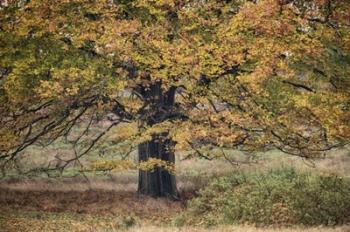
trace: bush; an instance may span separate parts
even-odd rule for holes
[[[297,171],[293,168],[281,168],[262,173],[263,172],[247,173],[236,173],[227,177],[216,179],[210,185],[199,192],[199,196],[191,201],[186,212],[175,220],[175,223],[205,224],[207,225],[224,224],[247,223],[259,225],[268,225],[272,224],[287,225],[295,224],[314,225],[331,225],[342,224],[350,215],[350,184],[349,180],[334,176],[323,176],[318,174],[302,172]]]

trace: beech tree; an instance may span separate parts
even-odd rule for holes
[[[0,16],[0,164],[4,176],[9,165],[21,156],[22,151],[35,143],[50,144],[62,136],[68,137],[76,126],[87,128],[79,135],[74,137],[73,142],[77,149],[75,156],[53,167],[49,166],[41,170],[62,170],[85,155],[106,136],[115,136],[116,142],[130,141],[138,147],[139,165],[139,192],[153,196],[177,196],[173,164],[176,150],[194,151],[187,157],[197,156],[208,159],[213,159],[213,148],[220,149],[221,156],[234,163],[225,153],[226,148],[253,151],[276,148],[288,154],[311,159],[328,150],[346,144],[350,138],[350,2],[342,0],[231,0],[227,1],[211,0],[100,0],[10,0],[1,2]],[[86,142],[82,143],[90,126],[97,120],[109,121],[102,132]],[[112,169],[119,163],[110,161],[96,166]]]

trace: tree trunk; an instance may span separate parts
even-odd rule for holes
[[[177,193],[175,176],[164,169],[160,167],[156,167],[156,168],[150,171],[139,171],[139,182],[138,191],[143,194],[149,195],[155,197],[177,197]],[[163,140],[157,136],[150,141],[143,143],[139,145],[139,161],[146,161],[150,158],[155,158],[163,160],[168,162],[174,164],[175,158],[173,151],[169,150],[169,146],[172,146],[173,142],[167,139]]]
[[[149,107],[142,113],[146,116],[144,121],[150,126],[161,122],[170,118],[174,109],[175,87],[171,87],[168,91],[163,91],[161,88],[161,83],[155,83],[146,89],[142,88],[140,91]],[[156,167],[152,170],[148,171],[139,170],[139,175],[138,192],[147,195],[154,197],[170,197],[177,198],[177,192],[175,176],[173,174],[161,167]],[[175,142],[168,138],[167,133],[153,135],[152,140],[139,144],[138,149],[139,162],[146,161],[150,158],[154,158],[163,160],[173,165],[175,164],[175,159],[174,150]]]

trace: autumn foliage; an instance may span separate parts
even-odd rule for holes
[[[193,151],[193,155],[209,158],[211,148],[231,148],[249,151],[276,148],[290,154],[309,158],[314,157],[334,147],[344,145],[350,141],[350,2],[341,0],[233,0],[229,1],[209,0],[138,0],[134,1],[122,0],[107,1],[63,0],[52,1],[42,0],[10,0],[1,2],[0,13],[0,162],[3,169],[27,147],[40,141],[46,145],[62,136],[68,136],[76,125],[89,127],[92,122],[106,120],[110,122],[103,132],[87,144],[81,142],[85,134],[73,137],[78,149],[76,159],[88,153],[98,140],[113,133],[117,134],[119,142],[129,140],[133,146],[153,139],[155,135],[162,135],[176,143],[172,149]],[[145,92],[159,86],[159,93],[167,93],[171,90],[176,91],[174,105],[157,107],[157,96],[149,97]],[[132,125],[131,129],[118,134],[120,122]]]

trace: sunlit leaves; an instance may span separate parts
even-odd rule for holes
[[[337,0],[293,1],[263,0],[256,1],[176,0],[148,1],[142,0],[132,1],[57,1],[34,0],[1,8],[0,52],[0,70],[7,70],[5,75],[1,75],[0,99],[3,118],[13,118],[20,127],[28,128],[28,123],[36,120],[35,116],[24,112],[46,101],[53,101],[66,108],[51,107],[44,110],[50,120],[59,120],[63,113],[81,108],[94,106],[98,115],[108,116],[118,103],[139,128],[112,130],[116,141],[128,140],[135,144],[150,140],[155,134],[166,133],[176,141],[178,149],[189,149],[205,143],[223,147],[258,149],[285,142],[289,145],[319,148],[321,137],[327,134],[327,143],[350,140],[349,110],[350,66],[349,55],[350,47],[349,2]],[[140,88],[149,89],[155,83],[160,83],[163,92],[174,86],[179,88],[176,98],[176,110],[185,116],[180,120],[163,120],[153,125],[147,125],[149,115],[144,112],[151,110],[151,105],[136,91]],[[0,132],[4,138],[23,138],[25,132],[7,133],[7,125]],[[34,124],[45,128],[45,123]]]

